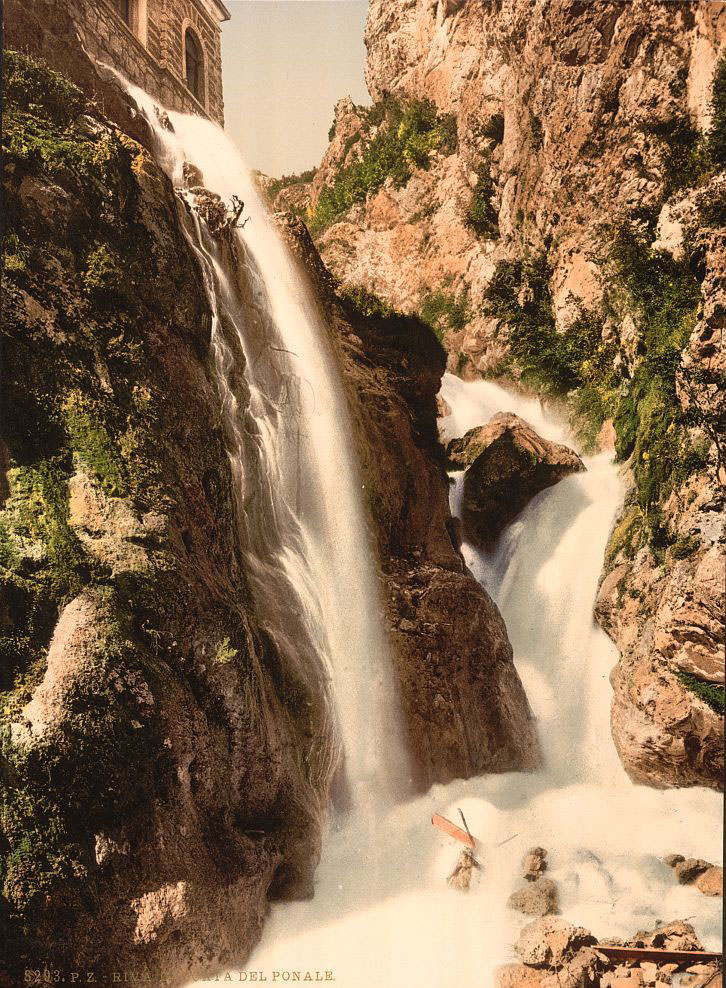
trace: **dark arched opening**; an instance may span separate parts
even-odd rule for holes
[[[204,60],[201,45],[195,33],[191,28],[186,28],[184,49],[185,55],[185,74],[187,87],[200,103],[204,104]]]
[[[114,5],[116,10],[119,15],[126,23],[130,27],[132,27],[132,16],[133,12],[132,7],[132,0],[114,0]]]

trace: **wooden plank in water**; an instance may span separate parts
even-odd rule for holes
[[[622,946],[613,946],[605,944],[595,944],[594,949],[612,959],[625,961],[632,960],[645,960],[658,963],[696,964],[701,963],[706,964],[716,962],[722,964],[722,953],[702,951],[672,950],[656,948],[641,948]]]
[[[461,828],[447,819],[437,814],[434,814],[431,821],[433,825],[455,839],[459,841],[471,849],[475,849],[475,840]]]

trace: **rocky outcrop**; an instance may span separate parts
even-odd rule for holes
[[[664,859],[664,863],[671,867],[679,884],[693,885],[705,895],[723,897],[723,868],[701,859],[686,858],[678,854],[671,854]]]
[[[509,898],[507,904],[509,908],[531,916],[546,916],[558,912],[558,892],[556,884],[552,880],[545,878],[539,878],[512,893]]]
[[[717,788],[723,787],[724,632],[724,539],[722,521],[725,475],[720,436],[724,421],[722,381],[726,372],[722,338],[726,305],[726,236],[723,230],[704,230],[701,235],[705,275],[701,288],[702,306],[683,357],[678,398],[685,407],[698,405],[700,419],[706,426],[705,444],[714,441],[705,469],[684,478],[663,505],[663,526],[668,532],[668,546],[645,544],[641,534],[642,510],[631,488],[607,550],[605,570],[596,605],[596,617],[618,645],[622,657],[611,678],[614,690],[612,718],[613,736],[626,769],[635,780],[653,785],[705,785]]]
[[[6,51],[4,133],[8,236],[3,287],[3,441],[5,486],[0,510],[4,740],[0,792],[3,856],[2,914],[13,972],[52,954],[58,967],[126,970],[151,982],[176,981],[248,952],[259,934],[269,897],[309,895],[320,843],[320,798],[300,759],[309,744],[309,719],[284,690],[284,664],[258,625],[239,544],[233,482],[207,357],[211,319],[199,270],[181,229],[175,193],[149,152],[100,114],[83,92],[37,63]]]
[[[481,545],[491,545],[503,530],[523,509],[536,494],[571,474],[586,470],[581,459],[566,446],[542,439],[526,422],[514,414],[498,413],[486,425],[470,430],[463,438],[451,441],[446,452],[454,468],[465,469],[463,496],[463,522],[466,533]]]
[[[429,328],[416,319],[394,315],[364,316],[350,299],[340,299],[303,224],[287,217],[288,238],[312,280],[336,342],[350,395],[363,478],[383,566],[386,610],[393,638],[399,690],[420,787],[482,772],[531,769],[539,765],[539,751],[529,707],[514,666],[504,623],[494,603],[463,565],[449,508],[445,458],[437,437],[436,400],[446,356]]]

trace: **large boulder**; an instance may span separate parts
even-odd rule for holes
[[[542,439],[526,421],[511,413],[501,413],[494,416],[488,424],[471,430],[463,437],[452,441],[447,450],[452,466],[466,469],[464,484],[463,519],[467,534],[483,545],[491,544],[536,494],[571,474],[584,471],[584,466],[579,456],[566,446]]]
[[[533,966],[561,966],[567,960],[574,956],[581,948],[591,946],[597,942],[590,932],[583,928],[577,927],[563,919],[551,917],[545,917],[528,924],[522,930],[514,948],[525,964]]]
[[[511,894],[508,901],[509,908],[531,916],[546,916],[558,912],[558,897],[557,886],[551,879],[539,878]]]

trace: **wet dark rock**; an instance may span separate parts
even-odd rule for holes
[[[568,447],[542,439],[524,420],[513,414],[503,413],[494,416],[487,425],[471,430],[462,438],[450,442],[447,451],[451,466],[460,469],[465,468],[463,507],[463,520],[466,533],[481,545],[492,544],[506,525],[511,522],[536,494],[567,476],[585,469],[581,459]]]
[[[680,884],[690,884],[702,874],[712,867],[710,863],[702,859],[688,858],[677,863],[673,868],[676,876]]]

